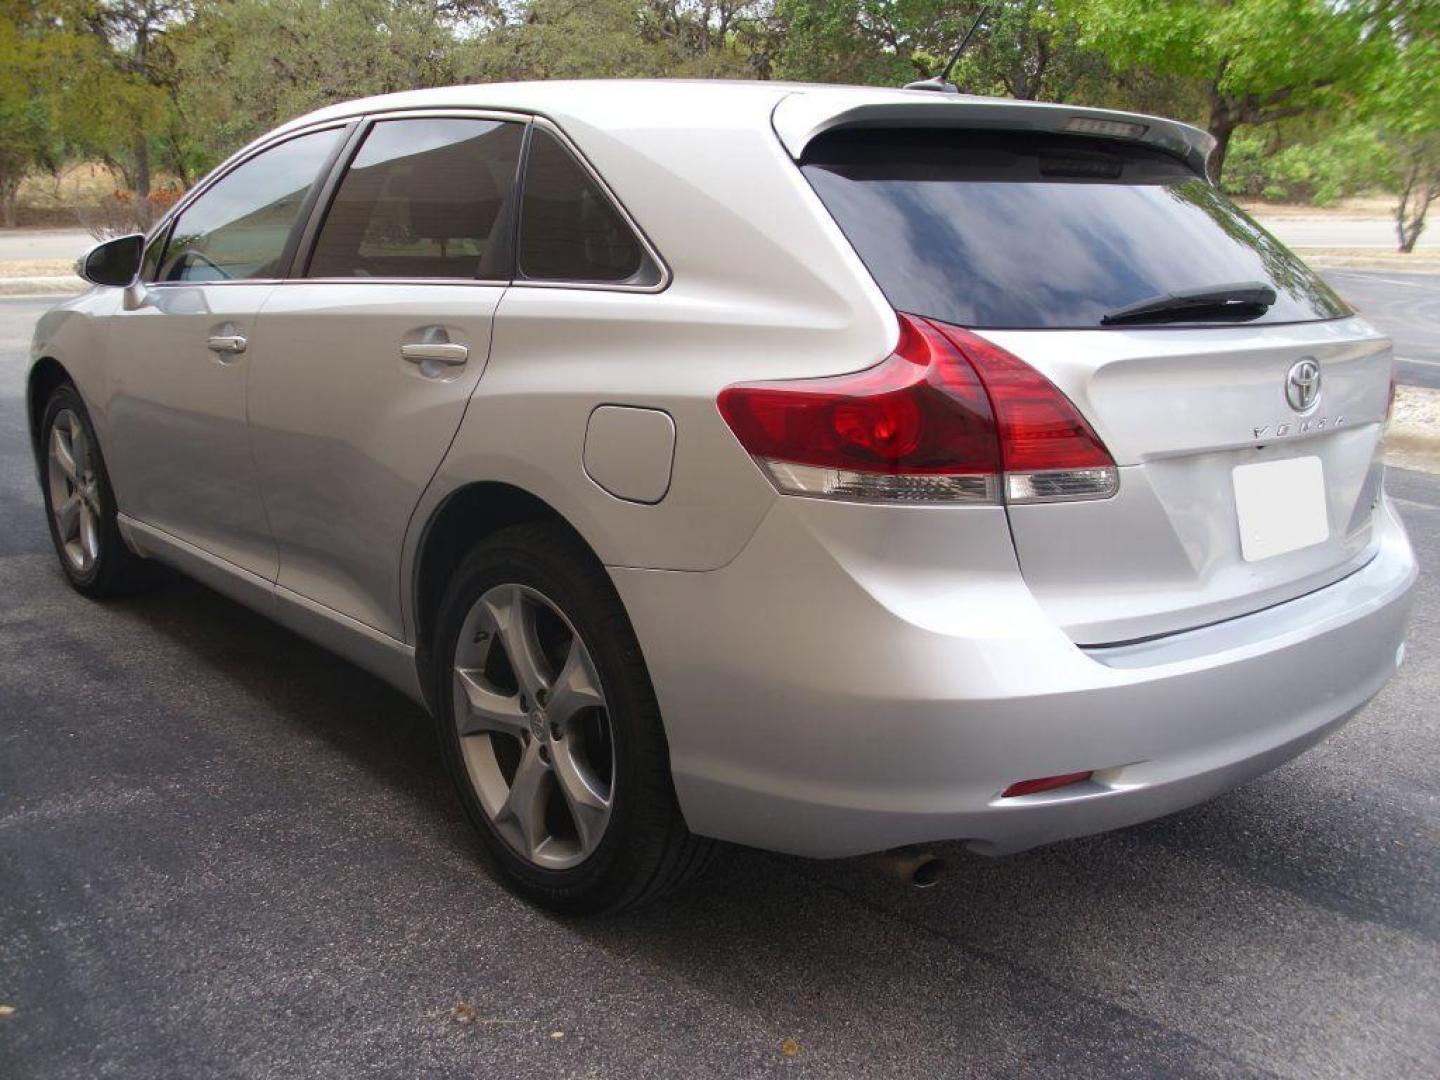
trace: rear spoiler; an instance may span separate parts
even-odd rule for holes
[[[1207,162],[1216,142],[1211,135],[1195,127],[1159,117],[1075,106],[913,91],[838,90],[828,88],[822,93],[792,92],[779,101],[772,113],[772,126],[791,157],[799,161],[810,142],[823,133],[841,127],[948,127],[1061,132],[1131,140],[1158,147],[1184,160],[1198,175],[1207,176]]]

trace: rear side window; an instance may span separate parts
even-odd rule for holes
[[[1251,323],[1302,322],[1340,317],[1350,313],[1328,286],[1238,208],[1179,160],[1157,150],[1129,143],[1056,134],[931,130],[852,130],[823,135],[807,148],[800,167],[896,309],[975,328],[1094,328],[1108,312],[1170,292],[1246,282],[1266,283],[1277,292],[1277,302]]]
[[[538,126],[533,131],[525,169],[518,248],[518,271],[524,279],[652,285],[660,281],[660,270],[648,256],[626,221],[587,171],[553,135]]]
[[[223,176],[177,216],[155,277],[160,281],[219,281],[283,277],[288,269],[284,257],[289,237],[309,190],[338,144],[342,130],[330,129],[295,137],[258,154]]]
[[[462,118],[419,118],[377,121],[347,169],[318,234],[306,274],[309,278],[393,278],[508,279],[507,204],[513,193],[523,133],[523,126],[512,122]]]

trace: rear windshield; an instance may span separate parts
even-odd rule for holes
[[[1276,291],[1277,302],[1249,322],[1272,323],[1314,321],[1349,315],[1347,307],[1315,274],[1184,163],[1157,149],[1104,139],[1039,133],[860,129],[821,135],[806,151],[800,167],[895,308],[964,326],[983,328],[1088,328],[1100,326],[1104,314],[1165,293],[1246,282],[1266,283]]]

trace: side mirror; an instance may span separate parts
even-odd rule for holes
[[[93,284],[116,287],[127,287],[135,281],[141,268],[145,239],[142,234],[131,234],[103,242],[92,248],[77,264],[76,268],[80,276]]]

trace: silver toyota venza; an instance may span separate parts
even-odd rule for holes
[[[148,233],[101,244],[81,264],[94,289],[43,316],[35,336],[27,389],[34,448],[59,564],[78,591],[98,598],[134,585],[143,559],[169,563],[389,680],[433,712],[463,808],[504,878],[535,901],[565,911],[610,910],[653,898],[699,869],[719,839],[817,858],[868,853],[953,838],[992,855],[1134,823],[1190,805],[1279,764],[1326,736],[1371,698],[1397,668],[1416,570],[1408,540],[1384,494],[1380,442],[1394,388],[1391,344],[1206,180],[1207,135],[1156,117],[938,93],[757,83],[556,82],[427,90],[333,106],[287,124],[225,161]]]

